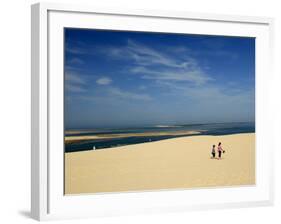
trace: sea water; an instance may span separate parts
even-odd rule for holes
[[[94,147],[97,150],[110,148],[127,145],[143,143],[157,141],[171,138],[182,137],[183,135],[174,135],[168,134],[171,133],[181,131],[197,131],[201,133],[197,134],[186,134],[184,136],[207,135],[225,135],[243,133],[255,133],[255,122],[236,122],[234,123],[225,123],[203,124],[195,124],[173,125],[158,125],[145,127],[125,128],[103,128],[91,130],[92,129],[84,130],[79,130],[72,134],[66,132],[65,136],[74,136],[97,135],[103,135],[103,136],[115,134],[130,134],[139,133],[143,134],[148,133],[148,136],[135,136],[131,137],[111,138],[105,139],[83,140],[82,141],[65,144],[65,152],[71,152],[89,150],[93,150]],[[153,133],[164,132],[168,135],[155,136],[151,135],[152,131]]]

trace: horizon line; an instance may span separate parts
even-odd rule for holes
[[[104,127],[82,127],[68,128],[64,127],[64,130],[84,130],[101,129],[116,129],[120,128],[125,129],[142,128],[149,128],[153,127],[157,128],[157,125],[160,129],[159,125],[160,126],[172,127],[176,127],[192,125],[204,125],[219,124],[223,124],[240,123],[255,123],[255,121],[235,121],[231,122],[213,122],[207,123],[192,123],[174,124],[155,124],[140,126],[139,125],[133,126],[114,126],[108,127],[110,126]]]

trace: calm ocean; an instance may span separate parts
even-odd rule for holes
[[[97,135],[102,134],[104,137],[108,134],[125,134],[140,133],[163,132],[170,132],[168,133],[179,131],[200,131],[200,134],[185,135],[185,136],[204,135],[224,135],[242,133],[251,133],[255,132],[255,122],[240,122],[238,123],[228,123],[206,124],[177,125],[171,126],[160,126],[137,128],[108,129],[82,130],[78,133],[72,134],[67,134],[64,136],[74,136]],[[96,149],[103,149],[126,145],[142,143],[155,141],[172,138],[183,137],[182,136],[168,135],[170,134],[159,136],[153,136],[152,137],[150,133],[148,136],[140,136],[116,138],[105,139],[85,140],[73,143],[65,144],[65,152],[73,152],[77,151],[92,150],[94,146]]]

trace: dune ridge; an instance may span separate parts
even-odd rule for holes
[[[135,191],[166,189],[208,187],[236,186],[241,185],[251,185],[255,184],[255,133],[248,133],[246,134],[239,134],[219,136],[197,136],[181,137],[140,144],[123,146],[110,149],[65,153],[65,194]],[[214,143],[216,145],[222,141],[222,145],[226,152],[223,156],[222,160],[211,159],[211,147]]]

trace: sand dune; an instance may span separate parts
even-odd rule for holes
[[[65,154],[65,193],[70,194],[106,192],[134,191],[164,189],[207,187],[242,185],[250,185],[255,184],[255,134],[234,134],[236,135],[214,136],[202,136],[182,137],[154,142],[118,147],[110,149],[99,150],[68,153]],[[226,150],[222,160],[211,159],[211,146],[218,143],[221,140],[223,148]]]

